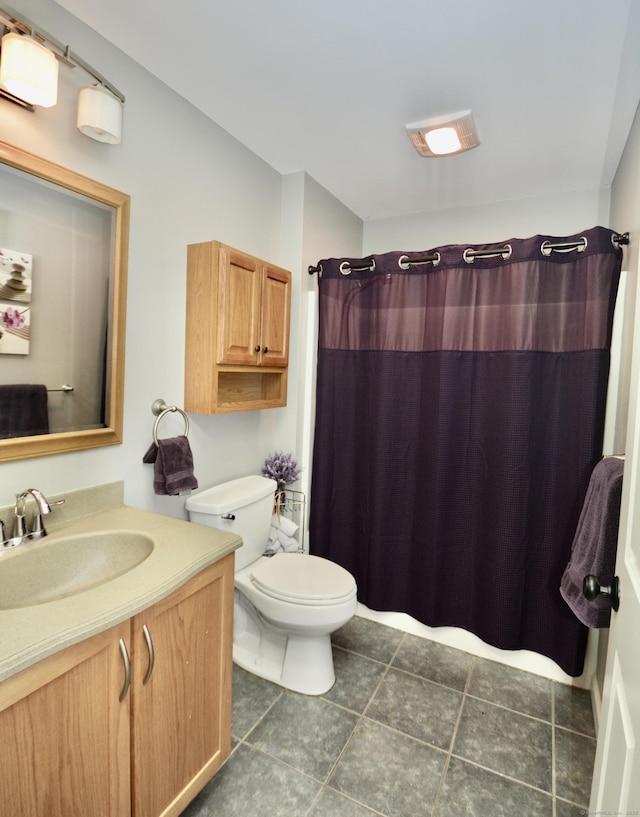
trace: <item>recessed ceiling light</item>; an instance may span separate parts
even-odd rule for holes
[[[455,114],[423,121],[406,126],[410,138],[415,148],[420,155],[429,157],[449,155],[466,151],[479,145],[480,143],[473,115],[471,110]]]

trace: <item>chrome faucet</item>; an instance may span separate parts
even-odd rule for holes
[[[42,516],[50,513],[53,506],[64,504],[64,499],[53,502],[48,501],[40,490],[33,488],[29,488],[16,495],[16,500],[14,510],[13,536],[7,539],[4,527],[0,527],[1,543],[2,548],[10,548],[19,546],[25,542],[39,539],[47,535],[43,524]],[[30,530],[28,530],[25,517],[26,501],[30,494],[33,498],[36,504],[31,523]]]

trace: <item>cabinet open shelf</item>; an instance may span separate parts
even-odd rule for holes
[[[287,370],[271,371],[255,371],[223,370],[219,368],[217,372],[217,409],[220,413],[225,412],[255,410],[277,407],[286,405],[287,377]]]

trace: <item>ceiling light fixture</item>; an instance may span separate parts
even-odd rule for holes
[[[125,98],[123,94],[87,63],[58,41],[25,18],[19,18],[15,12],[6,7],[0,9],[0,33],[5,32],[0,41],[0,96],[31,111],[37,106],[49,107],[56,104],[58,67],[59,62],[73,69],[79,67],[96,81],[99,85],[80,87],[78,103],[77,124],[82,133],[98,141],[117,145],[121,139],[122,108]]]
[[[432,157],[449,155],[466,151],[479,145],[480,141],[472,111],[465,111],[457,114],[435,118],[412,124],[406,126],[410,138],[416,150],[421,156]]]

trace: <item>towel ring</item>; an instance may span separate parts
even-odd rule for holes
[[[185,425],[184,436],[188,438],[189,430],[189,421],[185,412],[181,409],[174,405],[170,406],[166,404],[164,400],[158,399],[152,404],[152,412],[157,415],[153,428],[153,439],[156,446],[158,446],[158,438],[157,434],[159,423],[166,414],[170,412],[177,412],[182,415]]]

